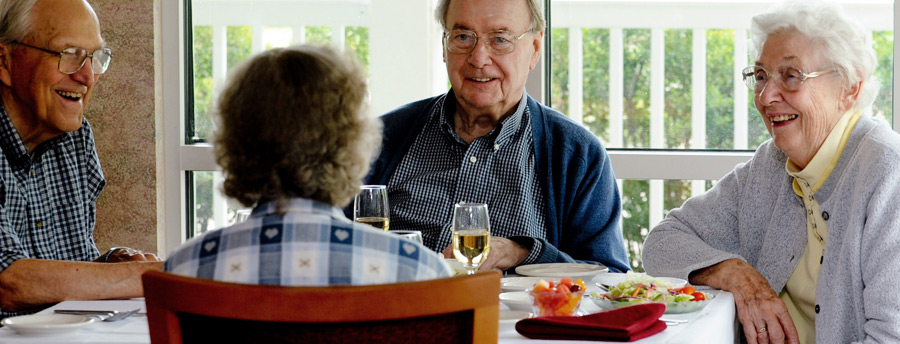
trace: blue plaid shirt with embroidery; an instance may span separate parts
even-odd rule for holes
[[[441,256],[419,244],[394,234],[350,221],[338,208],[319,202],[295,197],[282,206],[283,214],[277,211],[275,201],[256,207],[247,221],[220,229],[211,231],[190,240],[170,254],[164,265],[165,271],[186,276],[231,282],[272,285],[294,285],[315,286],[380,284],[430,279],[453,276],[453,272]]]
[[[4,108],[0,104],[0,179],[0,273],[19,259],[29,258],[80,261],[91,261],[100,255],[93,239],[95,222],[96,200],[106,183],[96,151],[92,130],[86,118],[78,130],[57,136],[40,144],[30,153],[13,125]],[[0,318],[13,314],[0,311]]]

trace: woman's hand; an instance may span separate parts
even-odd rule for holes
[[[780,343],[799,344],[798,333],[784,303],[772,289],[767,280],[754,268],[744,261],[737,259],[730,259],[692,273],[690,277],[690,283],[695,284],[705,285],[731,292],[734,296],[738,318],[742,325],[748,343]]]

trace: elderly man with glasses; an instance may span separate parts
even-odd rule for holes
[[[563,262],[577,262],[606,265],[613,271],[629,270],[620,223],[621,205],[616,180],[606,151],[596,136],[558,112],[538,103],[525,92],[526,75],[537,65],[541,51],[545,24],[540,0],[444,0],[439,2],[435,15],[443,27],[443,55],[452,88],[447,94],[409,104],[384,115],[384,145],[367,183],[388,185],[391,229],[409,229],[422,231],[425,245],[450,257],[451,232],[450,227],[453,204],[464,201],[489,204],[491,232],[489,256],[479,269],[506,269],[525,264]]]
[[[94,299],[136,297],[142,295],[140,276],[144,271],[163,267],[156,256],[126,248],[114,248],[101,256],[93,240],[96,200],[105,184],[90,125],[84,117],[84,111],[99,76],[107,70],[112,55],[101,37],[98,18],[85,0],[0,0],[0,149],[0,279],[0,318],[66,299]],[[104,262],[123,262],[119,264],[99,264]]]

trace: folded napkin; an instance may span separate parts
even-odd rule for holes
[[[660,303],[647,303],[581,316],[572,317],[568,316],[550,316],[526,319],[518,321],[515,329],[524,336],[533,339],[597,340],[610,341],[633,341],[653,335],[666,329],[665,323],[659,320],[665,310],[665,305]]]

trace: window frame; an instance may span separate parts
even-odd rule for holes
[[[188,57],[191,46],[185,34],[189,24],[191,0],[176,1],[162,1],[158,3],[158,35],[156,67],[158,72],[157,97],[158,138],[157,145],[159,171],[157,175],[158,235],[158,252],[164,255],[181,244],[186,240],[188,222],[193,220],[191,214],[192,202],[188,201],[191,171],[218,171],[211,145],[207,143],[187,144],[185,115],[186,103],[191,97],[185,92],[193,91],[187,73],[191,71]],[[662,149],[610,149],[609,154],[619,179],[656,179],[711,180],[720,178],[737,164],[748,160],[753,155],[752,151],[691,150],[681,151]],[[545,34],[544,55],[535,71],[530,73],[526,86],[538,101],[546,100],[549,91],[550,69],[547,64],[550,59],[550,34]],[[900,30],[900,10],[895,4],[893,9],[894,27],[894,56],[900,56],[900,46],[895,38]],[[900,104],[896,91],[893,96],[893,108],[892,125],[895,131],[900,132]],[[550,23],[550,0],[545,0],[549,29]],[[900,73],[895,72],[892,82],[896,85],[900,84]],[[893,64],[894,71],[898,71],[898,62],[895,57]],[[668,168],[664,169],[655,168],[662,164]],[[705,166],[701,170],[695,166]]]

